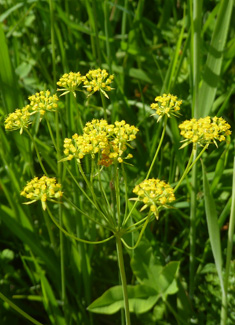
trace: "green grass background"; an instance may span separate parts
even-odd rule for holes
[[[20,193],[25,183],[35,175],[41,176],[42,172],[34,148],[26,135],[20,136],[18,132],[4,132],[4,120],[7,114],[26,105],[28,96],[40,90],[56,91],[56,82],[63,73],[72,71],[84,74],[90,69],[100,67],[115,75],[110,101],[106,100],[109,122],[123,119],[140,129],[135,145],[133,165],[126,168],[129,187],[129,197],[135,184],[144,178],[153,157],[163,129],[151,115],[150,105],[159,94],[170,92],[183,100],[180,119],[170,119],[161,152],[152,172],[152,177],[159,177],[175,185],[183,171],[190,153],[190,149],[179,150],[181,140],[177,125],[186,119],[210,115],[223,116],[231,126],[235,131],[235,108],[234,103],[235,81],[235,62],[234,1],[190,1],[174,0],[134,1],[123,0],[109,1],[90,0],[76,1],[9,1],[0,1],[0,112],[1,116],[0,141],[0,292],[41,324],[124,324],[123,314],[106,315],[89,313],[86,307],[107,289],[119,283],[115,242],[94,246],[80,244],[60,234],[58,230],[42,212],[40,205],[24,206]],[[180,268],[177,280],[178,292],[165,300],[161,299],[147,313],[131,315],[133,324],[220,324],[221,284],[218,274],[226,272],[226,267],[228,228],[231,223],[232,190],[234,139],[233,134],[229,145],[210,146],[202,158],[207,172],[204,181],[200,162],[179,189],[175,209],[164,213],[147,228],[145,239],[163,266],[172,261],[180,261]],[[59,117],[61,151],[64,138],[77,132],[78,124],[77,109],[84,123],[94,118],[103,118],[103,113],[99,96],[93,96],[87,100],[83,93],[78,93],[76,101],[70,96],[62,97]],[[69,206],[63,209],[63,225],[71,233],[90,240],[102,239],[109,235],[102,229],[98,229]],[[51,176],[57,176],[59,172],[54,148],[45,120],[37,131],[35,127],[32,131],[44,163]],[[80,195],[63,168],[59,166],[65,194],[90,214],[94,213],[86,200]],[[3,299],[0,303],[0,324],[14,325],[30,323]],[[234,324],[235,319],[234,254],[232,254],[227,296],[229,310],[227,324]],[[213,198],[213,211],[208,214],[218,226],[218,236],[213,239],[208,230],[205,208],[205,197],[208,191]],[[133,267],[130,263],[132,256],[125,252],[128,284],[133,284],[137,282]],[[53,131],[56,132],[56,117],[52,114],[47,117]],[[220,248],[213,246],[213,240],[220,242],[223,264],[218,268]],[[230,242],[234,242],[232,229]]]

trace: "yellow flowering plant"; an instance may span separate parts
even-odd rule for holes
[[[63,145],[63,154],[59,154],[62,150],[59,146],[58,99],[57,95],[51,95],[49,91],[41,91],[29,97],[30,104],[22,109],[10,114],[5,121],[5,127],[6,131],[20,130],[20,135],[25,129],[33,139],[28,130],[29,124],[36,122],[29,119],[37,112],[42,119],[46,112],[56,112],[57,126],[57,141],[55,141],[49,123],[48,128],[57,152],[59,184],[54,177],[49,177],[39,153],[35,146],[40,164],[44,174],[41,178],[34,176],[26,185],[20,194],[28,200],[27,204],[31,204],[37,201],[41,202],[43,208],[60,231],[75,240],[88,244],[101,244],[113,239],[116,239],[117,254],[123,292],[126,324],[130,325],[130,317],[128,295],[123,256],[123,245],[131,251],[138,246],[146,228],[150,222],[160,218],[160,211],[173,207],[176,200],[175,192],[194,165],[211,143],[217,145],[217,141],[221,142],[226,140],[231,133],[230,126],[223,118],[209,117],[185,121],[179,125],[181,135],[185,138],[182,148],[193,143],[192,153],[187,165],[180,179],[174,187],[165,180],[156,178],[150,176],[162,145],[167,125],[168,119],[178,117],[182,102],[176,96],[169,94],[164,94],[155,98],[155,102],[151,106],[157,116],[157,123],[161,120],[162,130],[161,137],[146,176],[132,190],[136,197],[129,198],[128,180],[125,171],[126,165],[130,163],[134,155],[135,143],[139,128],[124,121],[108,122],[105,105],[104,110],[105,119],[93,119],[81,124],[81,130],[64,138]],[[111,86],[114,76],[109,74],[105,69],[90,70],[84,77],[79,72],[64,74],[57,83],[59,91],[63,91],[62,96],[71,93],[76,97],[76,91],[86,89],[90,96],[98,91],[108,99],[107,92],[112,90]],[[61,213],[58,221],[51,211],[48,201],[55,203],[61,202],[60,209],[68,205],[99,228],[105,229],[109,236],[99,241],[90,241],[79,237],[64,228]],[[73,194],[77,194],[75,187],[89,203],[91,209],[95,211],[95,218],[82,209],[82,205],[74,204],[66,191],[66,186],[62,188],[62,167],[64,175],[70,176],[70,180],[73,181]],[[136,241],[131,247],[126,240],[126,234],[138,233]],[[142,217],[136,217],[137,204],[141,205],[140,213],[147,213]],[[193,161],[197,145],[204,147],[201,151]],[[132,205],[131,201],[135,201]]]
[[[63,93],[59,96],[62,96],[68,94],[70,91],[76,98],[76,91],[81,91],[79,87],[85,80],[85,76],[82,76],[80,72],[68,72],[70,73],[65,73],[59,80],[57,83],[58,86],[57,91],[63,91]]]
[[[59,199],[61,198],[63,194],[61,190],[61,184],[56,183],[56,179],[54,178],[50,178],[46,176],[42,176],[39,180],[37,176],[29,182],[27,184],[24,188],[22,192],[20,194],[28,199],[32,200],[24,204],[31,204],[39,200],[41,201],[43,210],[46,210],[47,204],[46,206],[46,201],[50,200],[48,201],[57,202],[52,199]]]
[[[27,129],[31,122],[30,121],[30,117],[29,106],[27,106],[21,109],[16,109],[15,112],[11,113],[6,117],[5,122],[5,129],[8,131],[14,131],[19,129],[20,130],[20,134],[22,134],[24,129]]]
[[[114,75],[109,75],[107,71],[104,69],[94,69],[96,70],[91,70],[86,74],[86,78],[84,81],[84,85],[83,87],[90,93],[89,96],[90,96],[96,92],[99,91],[107,98],[109,98],[107,94],[107,91],[111,91],[113,88],[110,87],[110,85],[114,79]]]

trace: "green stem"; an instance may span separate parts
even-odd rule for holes
[[[123,252],[121,238],[117,236],[116,237],[116,245],[118,260],[118,262],[120,274],[122,286],[123,295],[124,301],[125,317],[126,321],[126,325],[131,325],[129,307],[128,296],[125,269],[123,256]]]
[[[235,225],[235,159],[234,157],[233,178],[233,182],[232,189],[233,187],[232,194],[232,202],[230,218],[229,223],[228,238],[226,256],[226,264],[224,280],[224,293],[222,296],[221,321],[221,325],[226,325],[227,323],[227,306],[228,302],[227,298],[228,294],[228,284],[229,278],[230,268],[232,253],[233,244],[233,240]]]
[[[136,243],[134,246],[129,246],[122,238],[122,241],[127,248],[133,250],[137,247],[140,241],[147,226],[149,222],[151,216],[151,212],[150,212],[147,217],[145,222],[142,228]]]
[[[69,169],[67,169],[72,178],[77,186],[81,191],[83,194],[89,201],[92,205],[93,206],[95,207],[102,217],[106,220],[109,225],[110,223],[110,218],[107,218],[104,214],[100,209],[97,203],[97,202],[92,201],[91,199],[86,192],[80,185],[77,181],[74,176]],[[114,226],[114,225],[111,220],[112,225]]]
[[[77,102],[76,97],[73,96],[74,105],[75,109],[76,116],[78,119],[78,125],[79,123],[78,127],[79,125],[78,129],[82,134],[83,132],[83,127],[84,127],[81,117],[80,110],[79,110]]]
[[[97,18],[96,1],[93,1],[92,4],[92,10],[93,20],[95,32],[95,38],[96,50],[97,54],[96,61],[98,61],[98,64],[100,68],[101,66],[101,53],[99,39],[98,22]],[[95,58],[94,52],[93,55]]]
[[[187,165],[180,179],[174,189],[174,192],[176,192],[176,191],[181,184],[184,179],[188,173],[189,172],[189,168],[193,159],[194,154],[194,150],[193,148]]]
[[[126,228],[125,229],[125,233],[127,233],[131,232],[136,231],[136,229],[140,228],[141,226],[142,228],[142,225],[146,220],[148,217],[148,216],[144,218],[137,222]],[[138,228],[137,227],[138,225]]]
[[[169,117],[165,116],[164,123],[164,125],[161,137],[159,142],[158,147],[156,151],[150,167],[148,172],[146,176],[146,180],[147,180],[151,172],[155,162],[160,149],[163,141],[166,129],[167,124],[167,120],[168,118]],[[137,200],[133,205],[128,215],[123,221],[123,226],[125,225],[131,216],[134,209],[135,209],[137,202]]]
[[[196,151],[195,147],[193,147],[190,158],[183,174],[181,178],[174,189],[174,192],[176,192],[176,191],[181,184],[184,179],[189,172],[199,159],[207,148],[208,148],[208,145],[205,145],[205,146],[197,157],[196,159],[195,153],[195,149]],[[194,161],[193,158],[193,157],[195,157]],[[191,165],[192,160],[193,162]]]
[[[153,167],[155,162],[160,149],[163,141],[166,129],[167,124],[167,120],[168,118],[169,117],[165,116],[164,123],[164,125],[161,137],[156,151],[153,159],[148,172],[146,177],[146,181],[148,179]]]
[[[117,165],[117,163],[115,163],[114,168],[114,180],[115,188],[116,202],[116,206],[118,221],[118,226],[120,229],[121,223],[120,206],[120,192],[119,175],[119,169]]]
[[[112,73],[112,66],[111,59],[112,59],[110,50],[109,37],[109,28],[108,23],[109,19],[108,14],[108,7],[107,0],[105,0],[104,5],[104,10],[105,22],[104,20],[105,34],[106,46],[107,56],[108,60],[109,72]]]
[[[102,103],[102,104],[104,111],[104,117],[107,122],[107,117],[106,104],[104,96],[102,93],[103,92],[100,92]]]
[[[195,258],[196,242],[196,216],[197,196],[197,185],[196,181],[197,175],[197,165],[193,165],[192,176],[192,183],[193,185],[191,191],[190,212],[190,230],[189,234],[190,246],[190,250],[189,271],[189,295],[192,301],[194,293],[195,277],[195,264],[196,256]],[[196,157],[196,150],[195,153],[194,157]]]
[[[57,146],[53,133],[49,122],[47,118],[45,116],[47,125],[50,135],[50,136],[52,140],[54,146],[56,150],[57,153],[58,151]]]
[[[56,220],[52,214],[50,210],[47,205],[47,210],[49,215],[51,219],[58,228],[65,234],[71,238],[77,241],[88,244],[101,244],[106,242],[114,238],[114,235],[113,235],[109,237],[104,240],[98,241],[90,241],[79,238],[76,236],[67,232]]]
[[[91,221],[108,230],[112,232],[115,229],[113,228],[112,228],[108,225],[106,225],[100,222],[96,219],[92,218],[91,216],[87,214],[76,206],[73,202],[63,195],[63,198],[75,209],[80,213],[86,217],[86,218],[91,220]]]
[[[51,244],[52,244],[53,248],[54,249],[55,249],[57,245],[56,244],[55,238],[54,237],[53,232],[51,228],[51,224],[50,219],[49,219],[47,214],[43,211],[43,216],[45,221],[49,236]]]
[[[34,139],[30,133],[26,128],[25,130],[29,136],[33,143],[37,156],[39,163],[45,175],[48,176],[48,175],[45,169],[40,156],[36,143]]]
[[[29,315],[16,305],[12,302],[5,296],[0,292],[0,298],[8,304],[8,305],[22,316],[28,320],[32,323],[36,325],[44,325],[33,318]]]
[[[133,211],[134,210],[136,206],[138,201],[135,201],[135,202],[131,208],[130,212],[129,213],[125,219],[123,221],[123,226],[125,226],[125,225],[131,216]]]
[[[128,202],[128,192],[127,177],[125,171],[124,164],[122,163],[121,165],[122,169],[122,173],[124,181],[125,191],[125,206],[124,221],[125,219],[127,214]]]
[[[95,204],[96,205],[97,205],[96,196],[94,192],[94,190],[87,178],[85,174],[81,165],[81,163],[78,163],[79,170],[86,184],[92,195],[93,200]]]
[[[191,89],[192,95],[192,114],[195,118],[199,118],[200,111],[200,107],[198,105],[199,99],[198,92],[199,94],[200,71],[200,61],[201,57],[200,52],[201,33],[202,7],[202,0],[198,0],[196,1],[190,0],[189,5],[190,10],[191,32],[191,44],[190,49],[191,59],[190,63],[191,67],[191,71],[192,85]]]
[[[126,41],[125,40],[126,32],[126,28],[127,12],[128,4],[128,0],[125,0],[124,5],[124,9],[122,15],[121,33],[122,37],[122,42]]]
[[[50,17],[51,25],[50,23],[51,29],[51,40],[52,58],[53,75],[53,79],[54,87],[56,84],[56,71],[55,48],[56,48],[55,45],[54,28],[54,18],[53,1],[51,0],[49,0],[50,13]]]
[[[102,169],[98,171],[98,177],[99,189],[103,196],[104,197],[105,203],[107,207],[107,213],[111,215],[112,213],[112,211],[111,206],[105,191],[102,184],[101,173],[101,171]]]
[[[64,310],[65,312],[66,300],[66,293],[65,276],[65,272],[64,251],[64,238],[63,233],[61,230],[59,234],[60,242],[60,261],[61,281],[61,298],[63,302]],[[60,148],[60,140],[59,119],[59,114],[57,110],[55,115],[56,133],[56,145],[57,157],[57,161],[59,161],[61,157]],[[62,165],[57,163],[58,177],[59,182],[63,181],[62,180]],[[63,206],[59,205],[59,212],[58,210],[59,218],[59,223],[61,227],[62,225],[62,207]]]

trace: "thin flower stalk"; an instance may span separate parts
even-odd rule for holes
[[[48,175],[48,174],[42,162],[42,161],[37,145],[33,137],[30,132],[26,129],[25,131],[26,131],[33,143],[37,156],[38,160],[43,172],[47,177]]]
[[[104,96],[105,97],[101,91],[100,93],[101,99],[104,113],[104,117],[106,121],[107,119],[107,109],[105,100]]]
[[[123,253],[121,237],[117,236],[116,237],[116,247],[118,259],[118,262],[120,274],[122,286],[123,295],[124,303],[125,315],[126,325],[131,325],[130,316],[129,305],[127,288],[127,284],[125,270],[123,255]]]
[[[116,227],[115,226],[112,221],[112,219],[108,217],[108,213],[107,216],[102,212],[97,203],[98,202],[93,201],[88,194],[84,190],[77,181],[74,176],[69,169],[67,169],[70,175],[79,189],[92,205],[100,214],[103,219],[106,220],[108,226],[109,225],[113,225],[110,227],[113,229],[112,227]]]
[[[51,212],[49,208],[48,207],[47,211],[51,219],[58,228],[65,234],[69,237],[77,241],[87,244],[102,244],[109,241],[114,238],[114,235],[111,236],[103,240],[99,241],[90,241],[83,239],[80,238],[74,235],[69,233],[57,222],[55,218]]]
[[[127,248],[131,250],[133,250],[138,246],[141,239],[147,226],[150,221],[150,220],[152,213],[150,210],[143,225],[140,226],[142,227],[140,233],[136,242],[134,246],[130,246],[126,243],[124,239],[122,237],[121,239],[123,243],[126,247]]]
[[[168,116],[165,116],[163,129],[161,137],[156,151],[153,159],[147,174],[146,177],[146,179],[148,179],[150,175],[156,160],[162,144],[163,142],[163,141],[165,134],[167,123]]]

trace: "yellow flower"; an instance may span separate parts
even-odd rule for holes
[[[80,72],[75,72],[77,73],[71,72],[70,73],[66,73],[61,77],[57,83],[58,86],[62,88],[58,88],[57,91],[64,91],[60,96],[64,95],[70,92],[72,92],[75,98],[76,96],[76,92],[74,92],[79,90],[79,88],[80,84],[85,81],[86,77],[85,76],[81,76]]]
[[[15,112],[9,114],[5,120],[4,125],[5,123],[5,129],[8,131],[12,131],[20,129],[20,134],[22,134],[24,128],[28,128],[28,126],[31,122],[30,123],[30,119],[29,104],[22,109],[16,109]]]
[[[90,70],[86,75],[86,79],[84,82],[84,86],[89,93],[89,97],[90,96],[97,91],[101,91],[104,96],[108,98],[109,98],[106,92],[106,91],[110,91],[114,88],[109,87],[112,82],[114,78],[113,74],[109,76],[108,72],[105,70],[97,69],[95,70]]]
[[[122,163],[124,158],[125,159],[129,159],[133,157],[130,153],[125,157],[123,157],[123,153],[127,150],[127,146],[131,147],[128,143],[128,142],[133,141],[136,137],[136,135],[139,130],[134,126],[127,124],[124,120],[119,122],[117,120],[113,125],[109,125],[109,145],[103,150],[101,159],[99,162],[100,165],[105,165],[106,167],[107,161],[106,157],[107,157],[112,160],[110,161],[109,160],[109,164],[110,166],[112,161],[114,164],[114,162]]]
[[[181,142],[186,142],[180,147],[182,148],[191,143],[195,144],[197,143],[201,146],[208,145],[213,142],[217,146],[216,140],[222,142],[220,141],[225,141],[227,136],[231,134],[230,130],[231,126],[221,117],[220,118],[216,117],[212,118],[208,116],[207,117],[198,119],[192,118],[194,119],[184,121],[183,123],[179,125],[180,130],[181,130],[180,134],[186,139]]]
[[[60,161],[63,161],[70,160],[74,158],[78,160],[79,163],[80,161],[84,156],[89,154],[94,158],[96,153],[100,152],[101,150],[107,146],[108,140],[106,135],[103,131],[102,133],[95,135],[91,133],[89,134],[85,134],[81,135],[75,134],[72,137],[72,139],[66,138],[64,141],[64,153],[67,157],[64,158]]]
[[[35,112],[40,112],[40,117],[42,117],[45,113],[47,111],[56,111],[58,105],[57,103],[58,99],[57,95],[51,95],[49,90],[45,91],[41,91],[33,95],[28,98],[30,101],[30,105],[29,103],[30,108],[33,112],[32,114],[37,113]]]
[[[46,176],[42,176],[39,180],[38,177],[33,178],[30,182],[28,182],[21,193],[21,195],[32,201],[25,203],[26,204],[30,204],[35,202],[39,200],[41,200],[43,210],[46,210],[46,201],[49,200],[53,202],[54,202],[53,198],[57,199],[61,198],[63,194],[61,190],[61,184],[56,183],[56,179],[54,178],[50,178]]]
[[[150,210],[156,217],[158,219],[159,212],[161,208],[169,208],[168,204],[174,201],[175,201],[174,191],[172,187],[167,183],[158,179],[147,179],[149,180],[145,180],[138,185],[136,185],[133,191],[138,197],[137,199],[131,199],[133,200],[140,201],[144,203],[144,205],[141,209],[140,211],[142,211],[148,207],[149,207]]]
[[[149,106],[153,109],[156,110],[156,113],[152,115],[157,115],[159,116],[157,122],[165,115],[166,115],[169,117],[174,116],[178,116],[179,114],[180,106],[182,103],[182,101],[177,99],[177,96],[174,96],[170,94],[163,94],[163,96],[157,96],[154,100],[158,103],[153,103]]]
[[[59,161],[63,161],[70,160],[74,158],[78,160],[78,163],[85,155],[90,154],[94,159],[96,154],[100,155],[98,159],[99,159],[98,164],[102,165],[107,167],[116,162],[122,163],[124,159],[129,159],[133,156],[130,154],[123,158],[123,154],[129,145],[128,143],[136,138],[137,128],[128,124],[124,121],[119,122],[115,122],[115,124],[108,124],[106,120],[99,120],[95,119],[90,122],[87,122],[83,130],[83,135],[74,134],[71,140],[67,138],[64,141],[64,153],[66,157]]]

